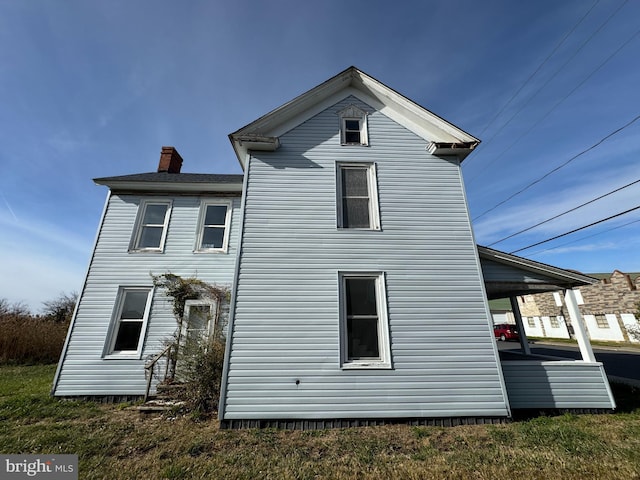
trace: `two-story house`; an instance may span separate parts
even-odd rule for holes
[[[232,285],[219,417],[223,427],[268,426],[310,427],[392,421],[447,422],[500,421],[519,408],[611,409],[615,407],[602,365],[594,360],[585,332],[577,332],[584,360],[558,363],[530,356],[525,344],[519,360],[501,359],[495,343],[487,300],[563,288],[568,304],[575,305],[572,288],[594,282],[589,277],[475,245],[459,165],[480,141],[355,68],[351,67],[229,136],[244,173],[242,187],[238,176],[199,175],[162,172],[96,180],[111,190],[87,278],[54,385],[54,395],[142,395],[144,391],[144,357],[160,349],[160,338],[172,334],[176,328],[168,307],[149,286],[148,273],[166,271]]]

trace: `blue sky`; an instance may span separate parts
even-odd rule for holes
[[[484,141],[462,166],[473,219],[536,179],[591,146],[640,115],[640,2],[619,0],[458,1],[246,1],[172,1],[0,0],[0,298],[27,303],[34,310],[60,293],[81,289],[107,191],[93,184],[92,178],[156,170],[161,145],[175,145],[185,160],[183,171],[203,173],[241,173],[226,135],[353,65]],[[640,119],[528,190],[473,222],[477,241],[486,245],[640,178]],[[597,226],[520,253],[525,257],[585,272],[640,271],[640,210]],[[512,251],[640,205],[640,183],[493,247]]]

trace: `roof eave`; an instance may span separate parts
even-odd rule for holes
[[[278,127],[303,114],[314,106],[350,87],[377,101],[386,109],[385,113],[429,142],[446,143],[457,145],[473,145],[473,148],[461,148],[451,153],[445,153],[441,155],[456,155],[462,160],[479,144],[480,140],[433,113],[370,76],[352,66],[317,86],[257,119],[229,135],[239,161],[243,168],[249,149],[241,145],[236,139],[246,135],[267,136],[277,136]]]
[[[193,182],[176,183],[172,182],[151,182],[129,181],[107,181],[98,178],[93,180],[95,184],[106,186],[113,191],[124,191],[157,192],[194,193],[222,192],[227,193],[242,193],[242,183]]]
[[[600,280],[580,273],[556,267],[517,256],[483,246],[477,245],[477,247],[480,258],[484,258],[508,265],[514,265],[525,270],[540,272],[561,281],[564,286],[571,287],[600,283]]]

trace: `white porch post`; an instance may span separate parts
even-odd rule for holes
[[[589,362],[596,362],[594,354],[588,337],[585,328],[578,306],[575,295],[572,289],[567,289],[565,292],[565,300],[573,328],[580,350],[583,360]]]
[[[530,355],[531,353],[523,323],[521,314],[517,300],[516,296],[509,297],[512,309],[515,319],[519,335],[519,338],[523,353],[526,355]]]

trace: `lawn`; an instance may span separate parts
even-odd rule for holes
[[[556,417],[543,417],[501,425],[460,426],[447,428],[429,427],[390,426],[311,431],[246,430],[236,431],[219,430],[215,420],[197,421],[188,416],[142,417],[132,408],[121,405],[103,405],[86,402],[58,401],[47,396],[55,366],[1,366],[0,371],[0,453],[71,453],[80,455],[80,479],[179,479],[202,478],[229,479],[498,479],[526,478],[531,479],[640,479],[640,391],[618,386],[614,389],[621,412],[609,415],[567,415]]]

